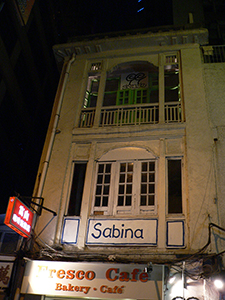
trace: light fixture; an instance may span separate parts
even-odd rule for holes
[[[214,282],[215,287],[220,290],[224,287],[224,282],[220,279],[215,279]]]
[[[144,272],[147,273],[151,273],[153,271],[153,267],[151,262],[146,265],[148,266],[144,268]]]
[[[175,275],[171,277],[170,277],[168,281],[170,283],[168,284],[173,284],[175,280]]]

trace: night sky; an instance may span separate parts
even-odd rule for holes
[[[55,70],[54,87],[45,88],[42,102],[40,102],[34,88],[35,84],[26,72],[26,55],[20,55],[15,67],[13,76],[15,76],[19,85],[19,92],[15,90],[15,99],[11,92],[10,87],[0,102],[0,135],[1,139],[0,150],[0,184],[1,198],[0,213],[5,213],[9,197],[14,196],[16,192],[24,196],[30,196],[32,195],[38,167],[50,117],[59,77],[56,65],[54,65]],[[96,1],[90,0],[53,0],[55,7],[55,11],[50,15],[46,8],[50,0],[38,0],[39,6],[40,16],[43,20],[44,28],[50,55],[53,58],[52,45],[67,42],[69,38],[75,36],[99,34],[160,26],[172,25],[173,20],[172,15],[172,1],[159,0],[155,1],[143,0],[116,0],[112,1],[106,0],[100,0]],[[16,44],[17,35],[21,32],[15,26],[15,16],[12,17],[12,5],[5,1],[5,5],[0,6],[0,36],[4,43],[9,56],[10,56]],[[39,46],[42,41],[38,38],[37,21],[31,24],[27,33],[31,49],[41,80],[46,76],[47,69],[43,63],[43,57],[40,55]],[[28,111],[28,115],[30,120],[26,120],[20,106],[16,107],[19,97],[23,100],[26,106],[23,109]],[[5,67],[3,57],[0,57],[0,87],[5,75],[11,75],[3,72],[1,75],[1,69]],[[55,31],[50,31],[51,23],[55,25]],[[4,53],[0,50],[0,56]],[[25,26],[22,30],[26,30]]]
[[[152,1],[148,0],[116,0],[112,1],[108,0],[90,1],[92,0],[78,1],[65,0],[67,1],[62,1],[61,7],[57,16],[60,24],[59,29],[60,34],[66,38],[78,35],[88,35],[93,34],[128,30],[153,27],[158,26],[173,25],[172,0],[167,1],[163,0]]]

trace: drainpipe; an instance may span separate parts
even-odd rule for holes
[[[71,65],[75,60],[75,54],[73,54],[67,65],[66,71],[65,72],[61,90],[60,92],[58,104],[57,109],[55,114],[53,126],[47,151],[44,162],[44,165],[42,170],[37,193],[36,197],[42,197],[42,195],[44,187],[46,177],[49,163],[53,146],[56,133],[60,115],[63,99],[67,82],[69,75]]]

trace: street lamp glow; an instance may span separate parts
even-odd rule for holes
[[[215,287],[218,289],[222,289],[224,285],[223,281],[219,279],[216,279],[214,282]]]

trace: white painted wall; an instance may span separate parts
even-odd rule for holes
[[[58,128],[61,132],[56,135],[44,189],[45,206],[57,211],[57,217],[47,227],[40,236],[43,241],[52,246],[60,244],[63,218],[66,213],[72,177],[72,164],[73,160],[88,161],[80,221],[79,237],[77,245],[64,245],[64,250],[75,251],[85,249],[85,245],[87,226],[87,221],[91,213],[93,188],[96,161],[111,150],[121,147],[138,147],[151,152],[158,160],[157,209],[154,217],[158,218],[158,247],[138,249],[137,251],[150,252],[154,253],[155,257],[161,258],[160,253],[166,255],[173,253],[188,253],[196,251],[205,245],[208,239],[208,222],[218,222],[218,208],[214,201],[215,195],[215,182],[213,166],[213,154],[214,144],[211,124],[209,118],[209,109],[206,99],[206,94],[210,92],[204,87],[204,80],[210,81],[212,70],[204,72],[198,44],[145,47],[131,48],[135,45],[135,41],[132,37],[129,48],[116,51],[112,50],[100,53],[78,55],[71,68],[63,102]],[[166,124],[156,125],[126,126],[118,128],[77,128],[78,121],[86,86],[88,71],[92,61],[103,61],[104,72],[122,62],[134,60],[147,60],[157,65],[161,64],[160,56],[164,53],[173,53],[180,50],[181,59],[181,71],[182,89],[186,120],[185,124]],[[183,165],[184,212],[182,216],[166,216],[166,157],[182,157]],[[166,249],[166,220],[183,220],[185,225],[185,249]],[[44,212],[39,219],[35,230],[38,234],[51,218],[50,213]],[[217,119],[218,111],[213,111],[212,120]],[[114,250],[120,253],[128,249],[119,248]],[[220,126],[220,136],[223,131],[223,144],[224,142],[224,130]],[[218,126],[222,124],[222,118],[219,118]],[[213,94],[208,97],[213,100]],[[213,104],[208,99],[209,105]],[[223,205],[219,208],[224,210]],[[98,247],[92,251],[97,251]]]

